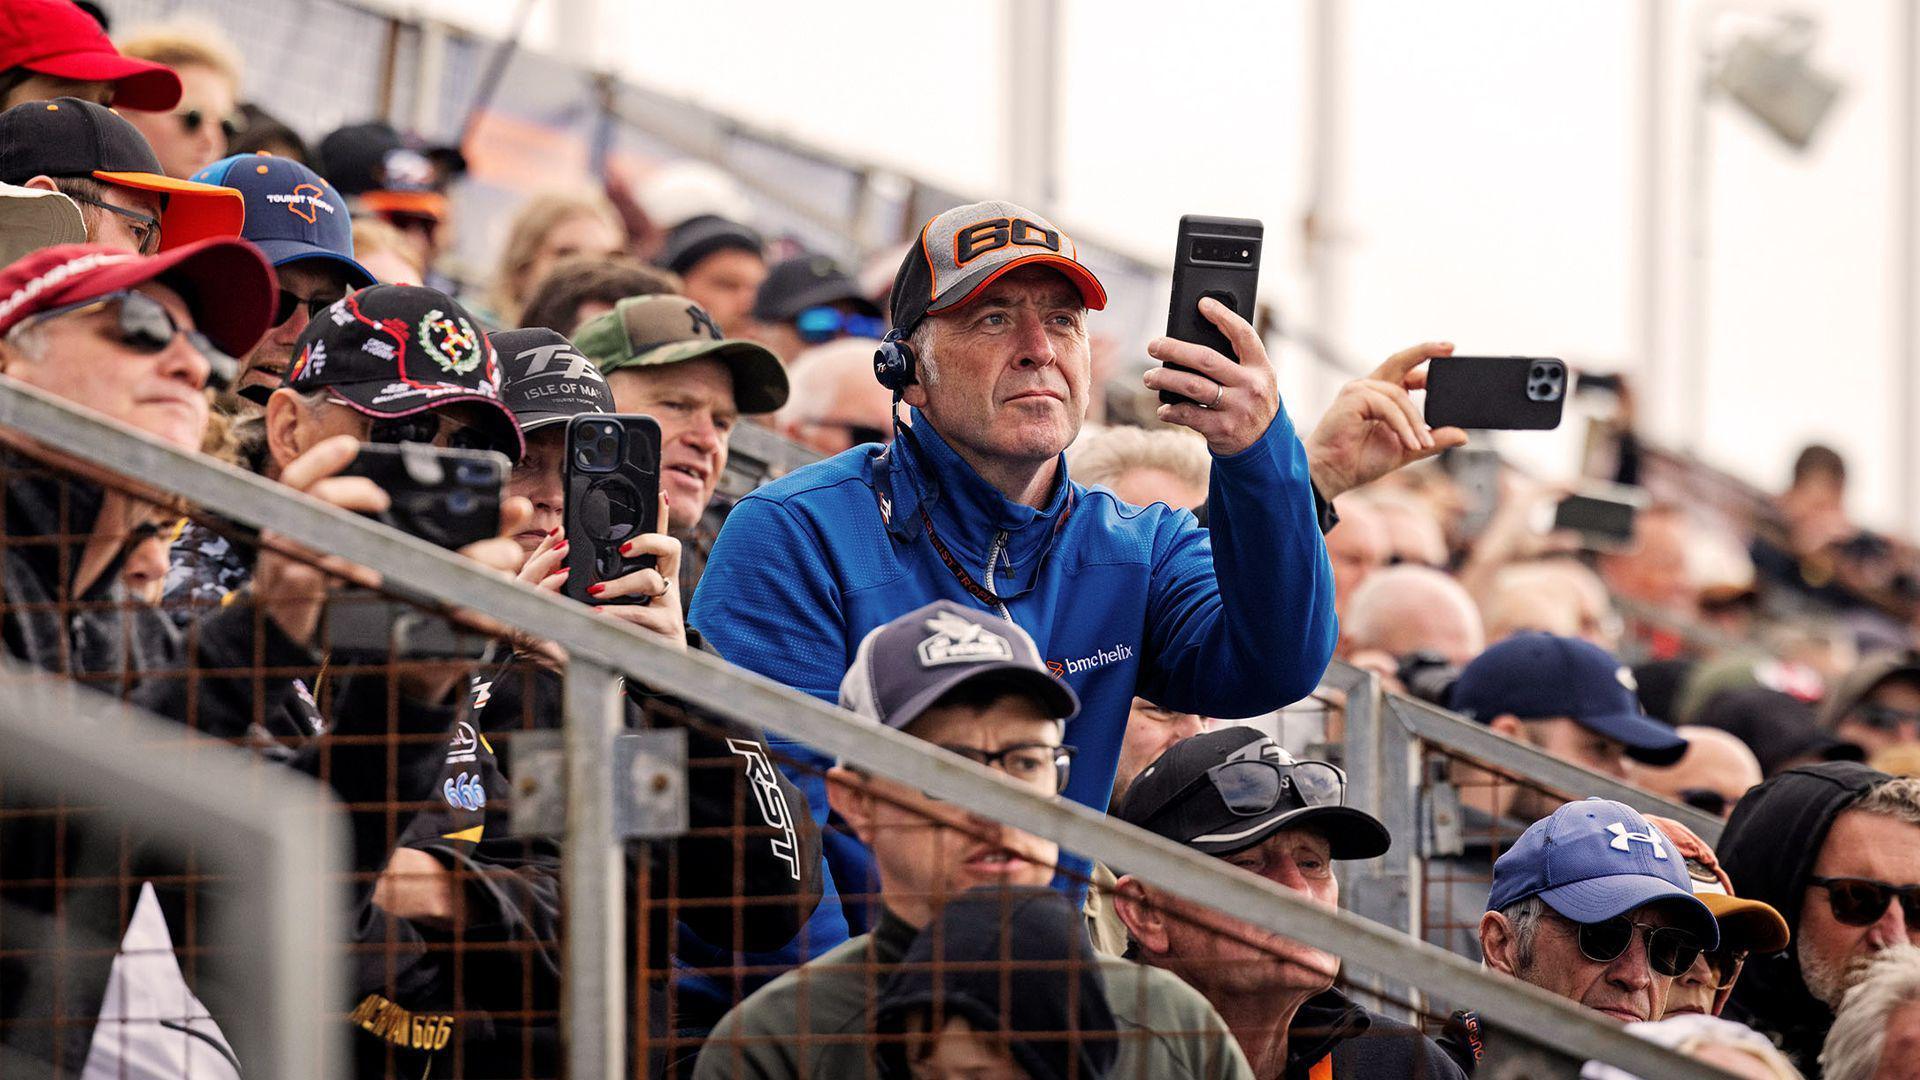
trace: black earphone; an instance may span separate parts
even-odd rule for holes
[[[907,340],[910,330],[897,327],[888,331],[874,354],[874,371],[877,382],[895,394],[897,400],[907,387],[917,383],[917,358]]]

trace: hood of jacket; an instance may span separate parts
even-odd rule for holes
[[[1101,961],[1089,944],[1081,915],[1060,893],[1049,888],[976,889],[949,901],[915,940],[881,993],[876,1030],[883,1038],[879,1052],[886,1076],[909,1076],[904,1034],[910,1017],[926,1014],[964,1017],[975,1030],[1005,1037],[1015,1059],[1034,1080],[1105,1076],[1117,1058],[1116,1023],[1107,1000]],[[1062,1031],[1093,1038],[1061,1039]]]
[[[1779,774],[1750,790],[1736,805],[1717,848],[1718,857],[1739,897],[1764,901],[1779,911],[1793,930],[1794,942],[1785,952],[1772,956],[1750,958],[1733,992],[1731,1007],[1744,1015],[1754,1027],[1780,1038],[1790,1054],[1807,1061],[1816,1055],[1834,1012],[1810,993],[1802,977],[1798,958],[1800,921],[1806,885],[1835,817],[1888,776],[1861,763],[1842,761],[1798,767]]]

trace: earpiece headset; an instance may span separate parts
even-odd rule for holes
[[[897,403],[905,389],[917,382],[917,358],[907,339],[911,330],[897,327],[888,331],[874,354],[874,375],[880,384],[894,393]]]

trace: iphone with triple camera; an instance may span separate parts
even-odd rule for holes
[[[1231,361],[1239,359],[1226,335],[1199,311],[1199,301],[1211,296],[1249,322],[1254,322],[1263,228],[1259,220],[1184,214],[1179,223],[1167,332],[1167,337],[1210,347]],[[1163,390],[1159,397],[1163,404],[1192,403],[1185,395]],[[1178,364],[1163,365],[1178,370],[1190,370]]]
[[[1429,364],[1424,413],[1429,426],[1503,430],[1549,430],[1559,426],[1568,386],[1567,367],[1560,359],[1537,357],[1436,357]]]
[[[568,423],[564,464],[566,565],[569,571],[562,594],[586,604],[647,603],[644,597],[599,598],[588,596],[588,587],[655,566],[654,556],[626,557],[618,549],[637,536],[658,530],[661,435],[658,423],[650,416],[606,413],[574,416]]]

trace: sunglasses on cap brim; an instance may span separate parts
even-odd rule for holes
[[[1346,778],[1341,768],[1319,760],[1295,761],[1286,750],[1267,738],[1248,743],[1219,764],[1211,767],[1174,792],[1140,819],[1145,824],[1183,802],[1188,793],[1203,782],[1211,785],[1229,811],[1239,817],[1256,817],[1286,806],[1294,808],[1344,805]]]

